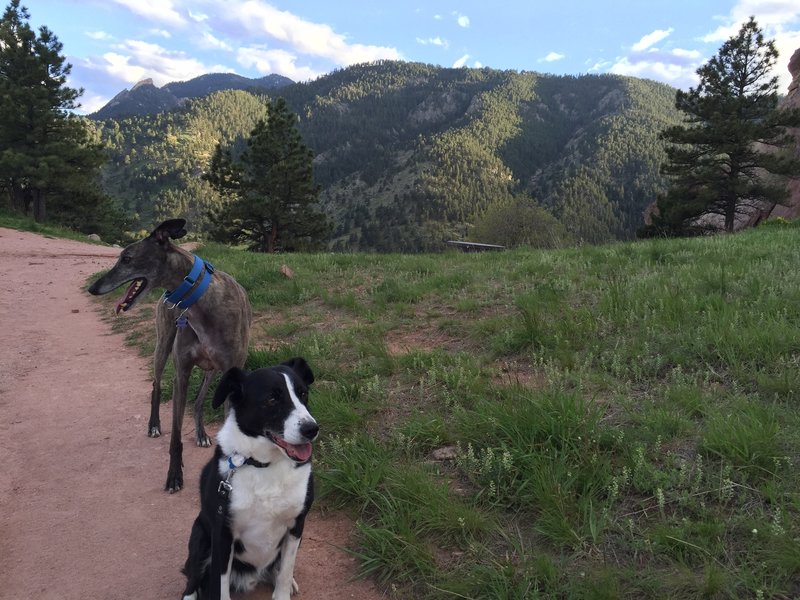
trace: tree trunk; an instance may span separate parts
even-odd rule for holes
[[[16,211],[27,215],[27,204],[25,191],[17,181],[12,181],[10,193],[12,204],[12,208]]]
[[[45,194],[39,189],[32,189],[33,209],[33,217],[36,222],[43,222],[46,218],[46,201]]]
[[[736,209],[736,199],[732,198],[727,200],[725,210],[725,231],[728,233],[733,233],[735,225]]]
[[[267,252],[272,254],[275,250],[275,248],[277,237],[277,227],[273,222],[268,240],[268,247]]]

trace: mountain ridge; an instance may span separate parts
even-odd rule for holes
[[[468,239],[476,223],[493,207],[518,203],[538,206],[561,224],[577,242],[596,243],[632,238],[643,221],[642,212],[665,186],[658,169],[664,158],[664,144],[658,133],[681,118],[674,107],[675,88],[654,81],[611,75],[559,76],[539,73],[480,69],[451,69],[418,63],[382,61],[342,68],[318,79],[256,94],[229,90],[189,101],[177,110],[98,124],[113,156],[103,178],[108,192],[121,199],[122,208],[134,214],[145,229],[160,217],[183,216],[196,223],[196,232],[206,228],[209,209],[221,201],[200,178],[218,141],[240,152],[257,119],[267,116],[267,100],[281,95],[298,118],[298,127],[305,143],[313,152],[315,177],[322,189],[320,204],[334,225],[329,247],[335,250],[358,250],[420,252],[444,249],[446,239]]]
[[[106,104],[88,117],[96,120],[153,114],[177,108],[183,105],[187,100],[199,98],[222,90],[273,90],[294,83],[291,79],[277,74],[272,74],[259,78],[249,78],[233,73],[209,73],[184,81],[170,82],[160,87],[155,86],[152,78],[144,78],[128,89],[123,89]]]

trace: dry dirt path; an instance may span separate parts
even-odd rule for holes
[[[77,600],[147,600],[179,598],[185,581],[179,570],[184,562],[189,531],[198,509],[197,479],[212,450],[194,446],[190,418],[186,419],[183,436],[186,489],[171,496],[162,491],[167,466],[169,435],[154,440],[145,436],[151,383],[149,361],[140,357],[101,321],[88,294],[82,290],[88,276],[113,264],[119,250],[0,228],[0,458],[0,599]],[[313,513],[308,521],[295,575],[301,590],[298,599],[369,600],[382,597],[369,582],[352,581],[356,563],[341,547],[346,545],[351,526],[344,518]],[[268,589],[261,588],[247,598],[263,600],[271,597]],[[170,419],[171,407],[162,406],[162,418]]]

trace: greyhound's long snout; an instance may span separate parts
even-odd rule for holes
[[[88,289],[88,292],[93,295],[101,295],[100,288],[100,284],[101,280],[99,279],[93,283]]]

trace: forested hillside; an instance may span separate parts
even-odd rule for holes
[[[679,119],[674,105],[674,89],[656,82],[613,76],[568,77],[487,69],[448,69],[415,63],[381,62],[342,69],[311,82],[286,86],[273,93],[282,95],[297,115],[304,141],[314,152],[315,178],[323,186],[322,207],[336,226],[330,244],[333,249],[393,251],[438,250],[448,238],[469,238],[471,227],[488,207],[516,198],[547,208],[577,240],[593,243],[631,237],[642,221],[642,213],[664,183],[657,171],[665,156],[657,133]],[[163,216],[187,216],[196,230],[204,228],[206,207],[218,201],[214,193],[200,178],[217,141],[239,144],[266,110],[264,100],[247,92],[224,91],[190,102],[174,112],[98,122],[113,154],[103,182],[144,229]]]

